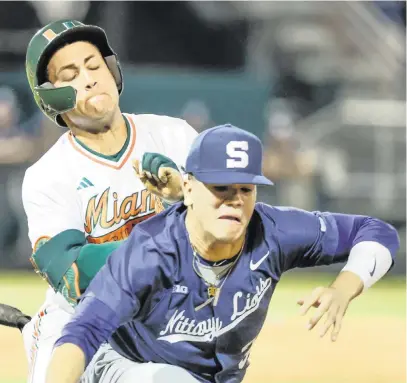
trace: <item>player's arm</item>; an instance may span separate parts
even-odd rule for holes
[[[307,296],[298,302],[301,306],[300,314],[305,315],[312,306],[318,308],[309,320],[308,329],[312,329],[324,318],[324,323],[320,330],[320,337],[324,336],[331,330],[331,340],[335,342],[341,329],[343,318],[351,301],[382,278],[390,269],[394,263],[395,256],[399,247],[399,240],[397,232],[392,226],[376,218],[364,216],[329,213],[325,213],[320,216],[322,229],[330,230],[333,235],[332,239],[326,241],[328,250],[334,244],[331,262],[346,261],[345,266],[329,287],[320,286],[316,288]],[[325,250],[324,240],[320,239],[315,243],[320,243],[321,250],[315,252],[320,253],[322,257]]]
[[[304,210],[294,208],[272,207],[261,203],[260,208],[268,218],[268,225],[272,225],[271,231],[276,237],[280,246],[278,274],[290,269],[298,267],[308,267],[347,262],[345,270],[354,272],[359,275],[365,286],[369,287],[386,273],[392,265],[399,246],[399,240],[397,232],[391,225],[379,219],[366,216],[334,213],[309,212]],[[353,266],[356,259],[365,266],[364,271],[358,270]],[[369,274],[374,270],[373,277]]]
[[[75,306],[80,295],[88,286],[90,282],[104,264],[113,251],[119,247],[124,241],[118,241],[99,244],[91,244],[87,243],[83,232],[75,229],[69,229],[61,232],[45,241],[41,246],[37,246],[30,259],[37,273],[41,275],[50,285],[55,291],[60,292],[71,305]]]
[[[101,344],[108,339],[119,326],[125,323],[137,314],[141,304],[145,299],[145,295],[152,289],[162,288],[163,276],[160,272],[163,268],[169,270],[168,260],[163,259],[159,260],[153,239],[140,229],[136,227],[125,244],[115,251],[92,281],[77,307],[71,321],[64,327],[61,338],[56,342],[54,351],[48,371],[48,382],[54,382],[53,377],[58,377],[64,382],[75,382],[89,362]],[[63,364],[65,376],[61,376],[60,368]],[[73,370],[76,376],[69,376]],[[80,348],[80,352],[73,346]],[[69,354],[69,359],[64,358]]]
[[[70,304],[76,304],[76,300],[80,294],[88,285],[90,281],[104,263],[113,250],[119,246],[118,242],[103,244],[86,244],[79,204],[74,190],[70,190],[69,186],[47,177],[42,177],[29,169],[26,173],[23,184],[22,197],[28,223],[29,235],[33,248],[33,252],[30,259],[37,272],[57,291],[61,292]]]
[[[82,350],[77,346],[73,344],[64,344],[52,355],[52,362],[49,367],[47,372],[46,381],[48,383],[54,382],[63,383],[76,383],[78,382],[85,369],[85,356]],[[66,363],[66,361],[74,361],[71,363]]]
[[[281,251],[278,274],[295,267],[308,267],[322,265],[327,265],[340,262],[347,262],[344,268],[332,284],[328,287],[318,287],[307,297],[299,301],[302,306],[301,314],[305,314],[312,306],[319,308],[311,319],[309,324],[311,330],[326,313],[327,319],[321,333],[322,337],[333,325],[332,340],[335,340],[339,332],[342,318],[351,300],[357,296],[365,289],[371,286],[385,275],[393,264],[396,253],[399,247],[399,239],[396,230],[390,225],[378,219],[366,216],[331,213],[309,212],[298,209],[286,208],[272,208],[263,204],[263,210],[269,218],[278,239]]]

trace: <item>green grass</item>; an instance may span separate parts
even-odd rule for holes
[[[353,301],[350,306],[346,315],[362,317],[383,316],[402,317],[406,317],[406,287],[405,278],[397,277],[384,278],[362,294]],[[298,299],[303,297],[310,293],[315,287],[328,285],[335,279],[335,274],[311,273],[302,274],[296,273],[287,273],[280,281],[273,296],[271,303],[271,314],[273,315],[273,307],[277,307],[285,315],[295,315],[298,311],[299,307],[296,303]]]
[[[406,313],[406,287],[405,278],[397,277],[389,277],[382,280],[365,292],[351,304],[348,315],[363,316],[383,316],[405,317]],[[298,312],[297,300],[311,292],[313,288],[323,285],[328,285],[334,278],[335,274],[317,273],[296,273],[290,272],[283,276],[276,289],[271,304],[271,317],[293,315]],[[22,273],[0,273],[0,302],[12,305],[30,314],[34,314],[45,297],[46,283],[39,276],[31,272]],[[275,306],[278,311],[274,311]]]
[[[24,272],[26,273],[0,273],[0,303],[5,303],[18,308],[24,312],[31,315],[35,313],[43,302],[45,298],[45,292],[47,288],[47,283],[34,273]]]

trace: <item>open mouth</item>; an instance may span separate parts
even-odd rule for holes
[[[219,219],[226,220],[228,220],[240,223],[241,221],[238,217],[229,215],[222,215],[224,216],[220,216]]]

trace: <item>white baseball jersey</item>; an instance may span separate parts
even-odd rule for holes
[[[124,114],[129,132],[128,138],[120,156],[114,159],[96,153],[85,147],[69,132],[63,134],[50,150],[38,161],[26,171],[23,186],[23,202],[28,221],[29,236],[34,252],[38,242],[44,238],[50,238],[66,230],[75,229],[84,232],[88,243],[100,243],[127,238],[133,226],[139,222],[155,214],[156,199],[146,189],[136,175],[132,164],[135,159],[141,159],[145,152],[158,152],[170,158],[178,165],[184,165],[190,146],[197,135],[196,131],[183,120],[165,116]],[[61,295],[48,288],[46,301],[32,322],[30,330],[25,329],[26,347],[29,359],[33,358],[32,351],[32,334],[40,341],[38,329],[41,320],[41,336],[45,331],[51,340],[58,336],[66,320],[73,310]],[[54,315],[46,315],[49,329],[44,329],[44,314],[48,311]],[[40,378],[33,378],[33,382],[38,383],[44,378],[42,373]],[[52,316],[60,323],[49,324]],[[41,343],[37,341],[35,348],[41,351]],[[48,359],[51,353],[47,352],[43,359]]]

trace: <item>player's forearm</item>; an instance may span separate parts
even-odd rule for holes
[[[79,347],[73,344],[67,343],[55,348],[47,372],[46,383],[77,383],[85,369],[85,354]]]
[[[85,367],[90,362],[102,343],[106,341],[120,325],[120,318],[118,318],[117,313],[102,302],[93,297],[85,297],[76,308],[75,312],[72,318],[64,327],[62,331],[61,336],[55,343],[55,348],[68,344],[74,344],[81,349],[85,357]],[[88,294],[94,295],[91,290]]]
[[[121,245],[122,241],[98,244],[87,244],[83,233],[78,230],[66,230],[53,237],[43,244],[32,256],[33,262],[39,271],[46,274],[48,280],[54,289],[59,291],[64,285],[63,281],[67,271],[75,262],[79,270],[78,281],[78,288],[82,291],[86,289],[90,282],[103,265],[106,263],[106,259]]]

